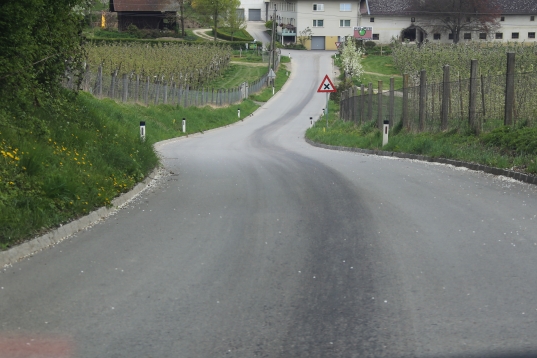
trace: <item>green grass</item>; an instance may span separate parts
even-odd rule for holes
[[[393,60],[391,56],[367,55],[361,62],[365,72],[372,72],[370,73],[365,73],[362,78],[362,83],[366,85],[371,82],[376,89],[379,81],[383,81],[383,89],[389,89],[390,78],[394,76],[395,84],[394,83],[395,89],[399,89],[403,87],[403,81],[398,69],[393,64]]]
[[[267,73],[267,66],[251,66],[245,65],[231,64],[222,75],[220,79],[211,83],[211,87],[216,88],[230,88],[237,87],[245,81],[252,82],[260,78]]]
[[[333,110],[329,117],[329,126],[323,121],[318,121],[315,126],[306,132],[306,137],[314,141],[331,145],[409,153],[418,154],[438,158],[454,159],[486,165],[499,168],[514,168],[533,174],[537,174],[537,128],[517,127],[502,127],[476,137],[469,131],[459,130],[431,133],[412,133],[402,130],[400,123],[390,130],[389,143],[383,147],[381,133],[375,126],[376,121],[367,122],[361,125],[357,125],[351,122],[344,122],[338,119]]]
[[[288,78],[288,73],[290,76],[290,72],[287,69],[285,65],[281,65],[276,73],[274,89],[274,95],[278,92],[286,82]],[[272,87],[268,87],[258,94],[250,95],[250,99],[260,102],[267,102],[273,96],[272,91]]]
[[[88,213],[96,208],[111,204],[111,200],[122,192],[128,191],[157,165],[158,159],[151,145],[158,141],[185,135],[181,131],[183,117],[187,119],[187,134],[196,133],[236,122],[239,104],[220,109],[191,107],[185,108],[163,105],[145,107],[137,105],[118,104],[110,100],[98,100],[86,93],[81,93],[75,98],[71,98],[53,106],[37,108],[27,115],[33,116],[32,125],[3,127],[0,133],[0,251],[9,248],[28,238]],[[245,100],[240,105],[242,117],[250,114],[258,107],[251,100]],[[139,140],[139,121],[145,121],[147,134],[145,143]],[[0,111],[1,116],[7,115]]]

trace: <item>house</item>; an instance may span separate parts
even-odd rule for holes
[[[267,10],[269,2],[264,0],[241,0],[241,4],[238,10],[242,15],[245,20],[250,21],[268,21],[267,14]]]
[[[141,29],[171,29],[175,24],[175,19],[179,6],[177,2],[173,0],[110,0],[110,12],[117,12],[118,20],[118,26],[119,30],[126,30],[128,26],[132,24]]]
[[[271,0],[269,8],[269,16],[275,16],[278,26],[277,31],[278,37],[283,43],[296,42],[301,32],[308,28],[312,29],[312,39],[305,44],[308,49],[337,50],[336,43],[343,41],[346,35],[387,44],[394,39],[419,43],[426,40],[436,42],[449,43],[453,41],[453,34],[433,29],[430,24],[437,20],[433,17],[421,17],[410,9],[410,0],[291,0]],[[493,32],[465,31],[460,35],[460,41],[506,41],[531,42],[536,41],[537,23],[537,0],[496,0],[499,10],[498,27]]]

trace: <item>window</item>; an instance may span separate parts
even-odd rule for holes
[[[534,32],[528,32],[528,38],[533,39],[537,38],[535,36],[536,33]]]
[[[379,34],[373,34],[373,35],[372,39],[375,40],[379,40]]]
[[[350,24],[351,20],[340,20],[340,27],[350,27]]]
[[[464,33],[463,38],[466,40],[470,40],[471,38],[471,33]]]
[[[495,33],[495,39],[503,39],[503,33]]]
[[[503,16],[501,16],[500,21],[505,21],[505,17]]]
[[[373,18],[372,16],[370,19],[370,22],[374,22],[375,20],[374,16]]]
[[[340,3],[340,11],[351,11],[351,4],[349,3]]]
[[[313,27],[323,27],[324,21],[325,20],[313,20]]]
[[[313,11],[324,11],[324,4],[313,4]]]
[[[530,21],[535,21],[535,16],[530,16]]]
[[[487,38],[487,33],[480,33],[479,35],[479,39],[484,40],[488,39]]]
[[[513,32],[512,35],[512,39],[519,39],[519,33],[517,32]]]
[[[441,34],[439,33],[434,33],[433,35],[433,39],[436,40],[440,40],[441,38]]]
[[[451,32],[448,36],[449,40],[453,40],[454,38],[454,34],[452,33]]]

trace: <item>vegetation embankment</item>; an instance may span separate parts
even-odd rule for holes
[[[189,108],[162,105],[145,107],[138,105],[119,104],[110,100],[99,100],[86,93],[73,94],[63,90],[60,99],[53,104],[26,110],[25,115],[32,119],[33,125],[21,128],[15,123],[4,128],[0,133],[0,181],[2,185],[0,196],[0,250],[6,249],[22,241],[75,218],[86,214],[99,207],[110,204],[114,197],[129,190],[157,165],[158,159],[152,147],[155,142],[185,135],[182,131],[182,118],[187,120],[187,134],[197,133],[236,122],[239,105],[243,118],[254,112],[258,106],[250,100],[244,100],[239,104],[223,108]],[[259,69],[262,76],[266,72],[266,68],[243,66],[231,66],[212,84],[232,87],[241,84],[247,75],[257,80]],[[139,139],[139,121],[145,121],[147,134],[145,142]],[[276,83],[278,90],[286,80],[285,71],[280,69]],[[270,91],[262,100],[267,100],[273,95]],[[9,118],[1,118],[7,122]]]
[[[445,131],[438,131],[417,133],[403,128],[401,123],[397,119],[394,128],[390,129],[388,145],[382,146],[382,133],[376,126],[376,120],[364,123],[344,122],[339,119],[339,103],[331,100],[330,108],[335,109],[330,112],[327,126],[325,121],[319,121],[306,132],[306,137],[314,141],[330,145],[410,153],[424,155],[436,158],[445,158],[477,163],[500,168],[507,168],[531,174],[537,174],[537,128],[528,126],[533,121],[529,120],[521,120],[514,126],[502,126],[477,135],[466,126]],[[391,62],[388,58],[368,55],[362,62],[364,71],[376,72],[389,77],[394,75],[394,67],[390,65],[385,66]],[[532,66],[531,56],[527,55],[527,50],[514,46],[516,50],[520,52],[522,57],[519,72]],[[434,53],[448,50],[454,46],[448,46],[447,49],[426,50],[425,55],[435,57]],[[411,60],[412,56],[407,54],[417,49],[403,49],[406,57],[405,63]],[[476,46],[475,50],[467,47],[466,51],[474,54],[480,50]],[[499,57],[505,57],[506,48],[502,46]],[[490,45],[483,50],[486,55],[494,45]],[[339,101],[339,95],[331,98]],[[463,51],[462,47],[455,51]],[[490,71],[494,70],[491,63]],[[451,56],[443,55],[446,59]],[[395,61],[402,61],[401,57]],[[406,67],[411,68],[412,63]],[[359,78],[354,80],[359,83]],[[394,53],[399,50],[394,49]]]

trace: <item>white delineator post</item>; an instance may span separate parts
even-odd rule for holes
[[[145,141],[145,121],[140,121],[140,137],[142,141]]]
[[[383,137],[382,146],[385,146],[388,142],[389,125],[389,121],[388,120],[384,120],[383,129]]]
[[[182,120],[182,129],[183,133],[186,133],[186,120],[184,117]]]
[[[238,117],[240,120],[240,108],[238,108]]]
[[[313,120],[311,116],[310,118],[310,127],[314,126],[313,125]]]

